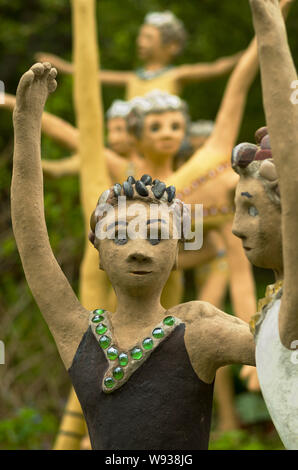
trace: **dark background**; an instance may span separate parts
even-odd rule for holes
[[[27,286],[11,230],[9,197],[12,163],[13,137],[11,113],[0,109],[0,118],[0,340],[4,341],[6,349],[6,364],[0,366],[0,448],[50,448],[64,407],[69,388],[69,381],[52,339]],[[188,0],[99,0],[97,12],[97,20],[102,68],[127,71],[139,65],[135,53],[135,39],[146,12],[170,9],[183,21],[189,34],[189,39],[183,55],[177,59],[176,64],[212,61],[222,56],[230,55],[246,48],[254,33],[248,1]],[[72,50],[70,4],[68,0],[0,0],[0,78],[5,84],[6,92],[14,94],[20,77],[34,62],[34,53],[41,51],[53,53],[71,61]],[[45,208],[50,240],[57,259],[73,287],[77,291],[78,272],[83,250],[83,221],[79,205],[78,181],[76,176],[57,180],[45,179]],[[280,445],[278,441],[271,442],[271,427],[260,395],[248,395],[236,375],[238,368],[234,369],[237,404],[244,423],[243,431],[212,440],[214,448],[266,448]],[[182,97],[188,102],[192,119],[214,119],[223,93],[227,77],[187,86]],[[259,75],[250,90],[244,119],[238,141],[253,141],[254,131],[264,123]],[[72,77],[59,75],[59,87],[48,103],[47,110],[75,124],[72,100]],[[294,3],[287,22],[289,41],[295,61],[298,57],[298,41],[297,30],[298,4]],[[55,159],[67,156],[64,149],[46,137],[42,141],[43,157]],[[108,108],[114,99],[124,97],[124,92],[119,88],[103,87],[104,108]],[[272,274],[258,270],[255,272],[260,297],[264,294],[265,284],[272,281]],[[187,274],[188,286],[186,298],[191,297],[193,290],[192,275]]]

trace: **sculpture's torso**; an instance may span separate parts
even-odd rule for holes
[[[175,76],[175,67],[169,67],[171,68],[164,69],[163,73],[157,74],[150,79],[143,77],[141,73],[136,72],[129,82],[127,86],[126,93],[126,100],[130,100],[138,96],[143,96],[147,93],[155,89],[167,92],[174,95],[179,95],[180,91]]]
[[[115,450],[119,449],[137,450],[141,449],[148,450],[191,450],[208,448],[213,392],[213,384],[206,384],[198,378],[193,369],[186,350],[184,338],[185,324],[181,323],[163,339],[131,375],[127,382],[111,393],[103,393],[102,382],[109,365],[105,354],[90,327],[84,336],[78,349],[69,372],[87,422],[93,449]]]

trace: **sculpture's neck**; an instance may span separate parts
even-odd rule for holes
[[[140,288],[135,294],[137,295],[132,295],[126,291],[116,289],[117,301],[117,308],[113,316],[113,324],[117,325],[118,323],[124,325],[130,325],[130,327],[140,324],[144,327],[157,323],[162,319],[165,310],[160,303],[160,291],[155,292],[151,291],[144,292],[140,295]]]
[[[173,172],[173,157],[171,156],[161,158],[155,157],[144,155],[145,159],[144,168],[146,173],[152,175],[153,179],[157,178],[163,181],[167,179]]]
[[[157,72],[167,68],[171,66],[170,62],[167,60],[162,60],[159,58],[152,58],[151,60],[143,64],[143,69],[147,72]]]

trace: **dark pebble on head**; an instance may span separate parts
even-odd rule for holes
[[[166,189],[166,187],[165,183],[158,181],[158,183],[157,183],[152,187],[152,191],[154,195],[157,199],[160,199],[164,193]]]
[[[121,194],[122,187],[121,184],[117,183],[113,186],[113,190],[116,197],[120,196]]]
[[[271,149],[270,142],[270,138],[268,134],[266,135],[265,135],[262,139],[260,143],[260,146],[262,150],[267,149]]]
[[[133,188],[131,183],[127,181],[123,183],[123,187],[124,193],[129,199],[132,199],[134,194]]]
[[[145,174],[145,176],[144,174],[141,178],[141,181],[146,185],[144,186],[148,185],[151,185],[152,183],[152,179],[150,175]]]
[[[172,201],[174,198],[176,193],[176,189],[175,187],[171,185],[172,186],[167,187],[166,190],[168,194],[168,202],[172,202]]]
[[[138,193],[140,195],[144,197],[148,196],[149,194],[148,190],[145,185],[142,181],[138,180],[135,185],[136,190]]]
[[[128,182],[132,185],[135,184],[136,181],[134,177],[130,175],[129,177],[128,175],[127,182]]]
[[[264,137],[265,136],[268,134],[268,128],[265,126],[264,126],[260,128],[255,132],[255,140],[258,145]]]
[[[237,145],[237,146],[233,148],[231,162],[233,169],[237,166],[244,168],[254,160],[255,155],[258,150],[258,148],[256,145],[248,143],[242,143]]]

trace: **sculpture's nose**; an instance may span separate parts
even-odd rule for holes
[[[135,239],[131,250],[128,254],[127,256],[127,260],[130,264],[134,262],[137,263],[145,263],[147,264],[152,262],[152,257],[150,254],[150,246],[147,241],[148,240],[139,239]]]
[[[147,263],[152,261],[150,260],[152,260],[150,256],[141,250],[134,250],[133,252],[128,255],[127,260],[129,262]]]

